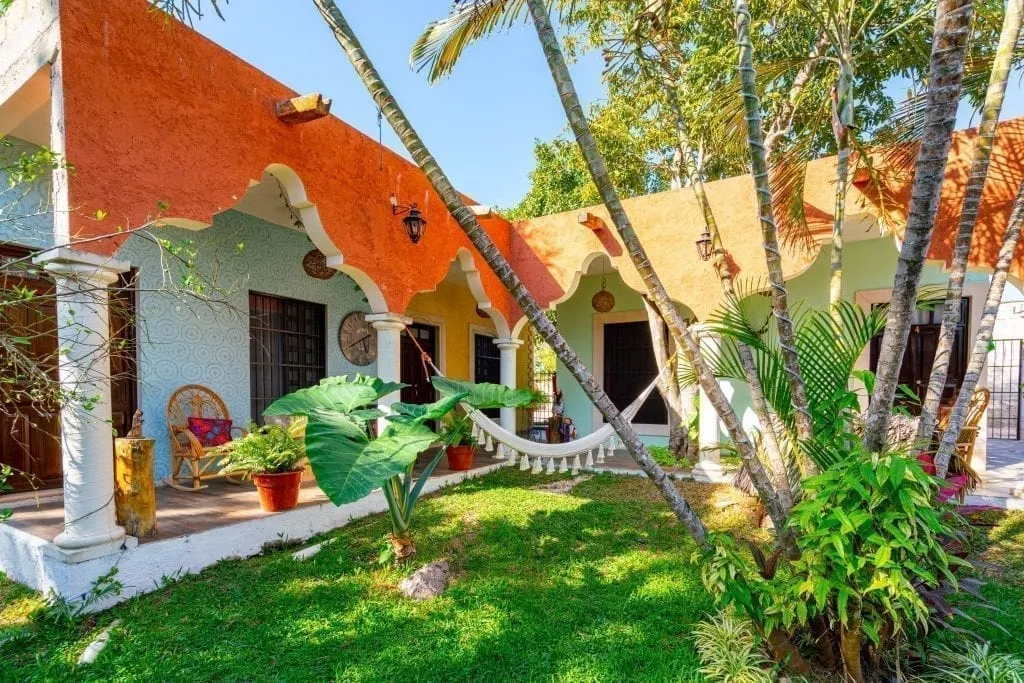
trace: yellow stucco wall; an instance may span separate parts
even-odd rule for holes
[[[441,344],[443,348],[444,358],[441,368],[446,376],[456,379],[470,380],[471,349],[470,345],[471,329],[486,330],[496,335],[494,325],[489,317],[481,317],[476,313],[477,303],[468,287],[443,280],[434,291],[419,293],[413,297],[405,314],[417,321],[441,326]]]

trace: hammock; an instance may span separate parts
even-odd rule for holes
[[[576,475],[580,469],[592,469],[595,463],[594,451],[596,447],[596,464],[604,464],[606,455],[610,456],[621,443],[610,424],[606,424],[594,432],[579,439],[557,444],[540,443],[525,439],[505,429],[480,411],[463,404],[473,424],[473,435],[486,451],[494,452],[497,459],[508,459],[510,465],[514,465],[521,453],[520,469],[540,473],[552,474],[556,471],[555,460],[560,459],[557,469],[559,473],[571,472]],[[621,411],[621,415],[628,421],[632,420],[663,378],[674,366],[671,358],[668,363],[634,401]],[[418,344],[411,334],[411,339],[421,352],[424,365],[428,365],[437,376],[444,377],[440,370]],[[582,464],[580,458],[586,452],[586,459]],[[568,462],[569,457],[573,458],[571,468]],[[546,468],[541,461],[547,457]],[[530,456],[534,459],[531,467]]]

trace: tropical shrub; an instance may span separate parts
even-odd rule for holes
[[[244,475],[281,473],[301,469],[305,456],[302,432],[305,426],[302,420],[293,420],[291,426],[267,425],[260,427],[252,424],[245,436],[231,441],[217,450],[225,455],[219,463],[224,474],[244,474]]]
[[[771,683],[773,677],[770,668],[771,663],[762,650],[762,643],[755,633],[750,621],[725,612],[719,613],[699,623],[693,630],[694,642],[702,663],[700,671],[708,680],[717,683]]]
[[[816,656],[829,666],[838,654],[850,678],[862,681],[862,662],[881,667],[881,653],[899,643],[922,642],[933,620],[931,596],[944,585],[956,589],[959,581],[953,571],[964,562],[946,553],[942,541],[956,534],[945,513],[933,504],[937,481],[925,473],[917,461],[901,453],[867,454],[855,449],[849,456],[804,483],[802,500],[793,508],[786,531],[795,535],[799,555],[787,561],[778,550],[768,557],[752,546],[752,559],[730,537],[715,535],[704,560],[703,580],[722,605],[732,605],[748,616],[772,647],[778,660],[805,665],[793,644],[808,634],[819,647]]]
[[[7,482],[9,478],[13,475],[13,469],[8,465],[2,465],[0,468],[0,495],[13,489]],[[12,515],[12,511],[10,509],[0,508],[0,522],[1,522],[7,519]]]
[[[460,404],[471,410],[525,406],[532,398],[531,392],[492,384],[474,384],[436,377],[431,380],[442,396],[438,401],[427,404],[393,403],[388,415],[375,406],[380,399],[401,389],[404,385],[361,375],[326,378],[317,386],[296,391],[275,401],[264,412],[265,416],[301,416],[306,418],[304,437],[305,452],[320,488],[336,506],[359,500],[380,487],[387,502],[392,529],[389,539],[393,556],[401,561],[416,553],[410,529],[414,508],[428,479],[443,455],[448,442],[430,428],[428,424],[447,419]],[[414,474],[414,466],[419,455],[439,441],[442,446],[417,478]],[[468,416],[454,417],[462,424],[448,433],[448,438],[454,438],[468,428]],[[374,435],[369,423],[382,417],[387,417],[387,424],[379,435]]]

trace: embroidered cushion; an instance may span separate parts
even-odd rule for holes
[[[203,447],[214,447],[223,445],[231,440],[232,421],[227,419],[188,417],[188,428],[197,438]]]

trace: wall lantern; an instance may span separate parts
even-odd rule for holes
[[[415,244],[419,242],[424,232],[427,221],[422,216],[415,203],[408,206],[400,205],[397,200],[395,194],[391,194],[389,199],[393,215],[407,214],[402,219],[407,234],[412,243]]]
[[[711,258],[713,251],[713,242],[709,231],[705,230],[696,241],[696,245],[699,256],[703,261],[707,261]]]

